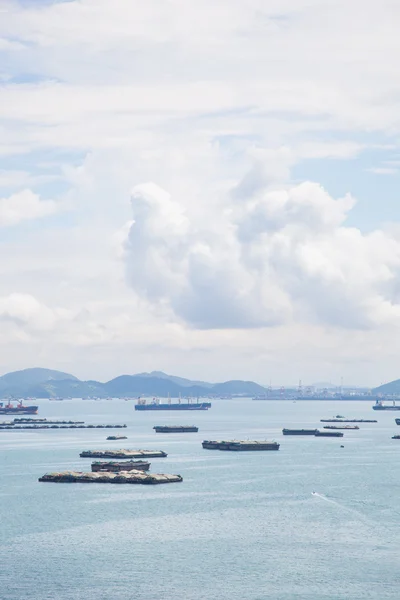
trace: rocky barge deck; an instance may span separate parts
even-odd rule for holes
[[[183,480],[182,476],[178,475],[162,474],[149,474],[138,470],[120,473],[108,472],[83,472],[69,471],[50,473],[46,474],[39,478],[38,482],[73,483],[100,483],[123,484],[140,484],[151,485],[178,482]]]
[[[109,441],[114,441],[118,440],[127,439],[127,436],[122,436],[122,435],[120,436],[108,436],[107,439]]]
[[[194,426],[193,426],[174,425],[176,426],[154,426],[153,429],[154,429],[156,433],[173,433],[194,432],[198,432],[198,427]]]
[[[94,472],[104,471],[111,472],[129,471],[134,470],[139,470],[148,471],[150,467],[150,463],[146,461],[128,461],[120,462],[110,461],[106,462],[102,461],[96,461],[91,463],[91,471]]]
[[[275,451],[279,450],[280,446],[277,442],[263,441],[237,441],[233,440],[223,441],[210,441],[206,440],[202,442],[202,448],[207,449],[229,451]]]
[[[342,426],[338,425],[339,426],[331,425],[326,425],[328,426],[324,426],[323,429],[328,430],[358,430],[360,429],[359,426],[355,426],[345,425]]]
[[[147,458],[167,457],[167,453],[163,451],[147,450],[139,450],[122,449],[118,450],[94,450],[84,451],[80,453],[80,457],[85,458],[99,458],[122,459]]]

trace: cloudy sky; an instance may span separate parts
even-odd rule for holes
[[[328,381],[372,385],[400,377],[400,251],[399,202],[400,142],[399,3],[395,0],[171,0],[0,1],[0,372],[33,366],[63,369],[83,378],[107,379],[116,375],[157,369],[188,377],[221,380],[240,378],[278,385],[298,382]]]

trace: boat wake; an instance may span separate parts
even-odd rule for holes
[[[366,515],[359,511],[353,508],[348,507],[341,503],[333,499],[329,498],[324,495],[317,492],[312,492],[312,495],[324,501],[334,505],[343,510],[358,516],[361,519],[370,525],[375,524]]]

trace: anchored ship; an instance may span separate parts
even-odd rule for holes
[[[153,398],[152,402],[147,403],[145,399],[140,399],[139,397],[137,404],[135,404],[135,410],[139,411],[152,410],[207,410],[212,407],[210,402],[192,402],[190,399],[186,402],[182,402],[179,398],[178,402],[172,403],[170,399],[165,403],[160,403],[159,398]]]
[[[393,405],[384,405],[382,401],[377,399],[375,405],[372,406],[373,410],[390,410],[388,411],[400,410],[400,405],[396,405],[395,401],[393,399]]]
[[[279,450],[280,445],[276,442],[264,441],[238,441],[234,440],[228,441],[210,441],[206,440],[202,442],[203,449],[212,449],[228,451],[260,451]]]
[[[34,405],[30,406],[24,406],[22,400],[16,402],[15,400],[16,404],[12,404],[13,400],[9,400],[6,405],[4,402],[0,402],[0,414],[37,414],[39,407]]]
[[[284,428],[282,431],[283,435],[309,435],[314,436],[316,432],[316,429],[290,429]]]
[[[154,426],[153,429],[154,429],[156,433],[172,433],[193,432],[198,432],[198,427],[194,426],[174,425],[176,426]]]

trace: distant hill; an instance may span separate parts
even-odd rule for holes
[[[68,373],[46,369],[34,368],[6,374],[0,377],[0,397],[28,397],[44,398],[61,397],[130,397],[149,396],[172,397],[187,396],[196,397],[212,395],[218,396],[233,395],[251,396],[265,393],[265,388],[253,382],[237,380],[214,384],[209,382],[195,381],[170,375],[157,371],[135,375],[121,375],[105,383],[94,381],[82,381]]]
[[[187,379],[175,376],[169,375],[161,371],[153,371],[149,373],[141,373],[136,376],[151,378],[166,379],[175,383],[183,387],[201,386],[207,388],[212,388],[213,384],[207,382]]]
[[[252,396],[262,394],[266,392],[266,388],[263,387],[256,383],[249,381],[232,380],[227,382],[221,383],[216,384],[212,386],[211,391],[212,394],[221,395],[226,395],[239,394]]]
[[[29,368],[27,369],[8,373],[0,377],[0,394],[8,396],[27,396],[31,395],[30,390],[41,384],[56,385],[63,380],[68,380],[79,381],[76,377],[70,374],[54,370],[39,368]]]
[[[373,389],[372,392],[374,394],[400,395],[400,379],[387,383],[382,385],[378,387]]]

